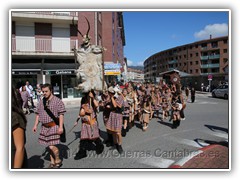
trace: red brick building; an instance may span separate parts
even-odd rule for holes
[[[228,63],[229,59],[229,55],[228,36],[213,38],[211,37],[208,39],[176,47],[163,51],[154,54],[144,61],[144,79],[147,81],[156,81],[156,76],[158,78],[160,73],[171,70],[175,69],[192,75],[185,80],[185,84],[191,84],[199,88],[201,83],[208,84],[208,75],[213,75],[213,83],[216,85],[221,81],[227,80],[228,72],[224,69]]]

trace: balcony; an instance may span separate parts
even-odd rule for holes
[[[71,40],[68,38],[63,38],[43,39],[37,39],[34,37],[15,37],[17,38],[12,38],[12,51],[15,52],[30,52],[54,53],[52,52],[59,53],[70,53],[74,47],[78,47],[78,40]]]
[[[220,58],[220,54],[216,54],[218,55],[211,55],[210,54],[209,59],[219,59]]]
[[[200,74],[205,76],[211,74],[211,75],[218,74],[220,73],[218,72],[209,72],[205,73],[202,73]]]
[[[169,63],[167,64],[172,64],[177,63],[177,60],[172,60],[167,62]]]
[[[201,50],[208,50],[208,47],[206,46],[202,47],[201,46]]]
[[[62,12],[58,11],[60,12],[56,11],[13,11],[13,13],[17,13],[30,14],[36,14],[49,15],[64,16],[78,17],[78,12],[72,11],[74,12]]]
[[[218,64],[203,64],[202,63],[201,68],[219,68],[221,66]]]
[[[208,60],[209,57],[207,56],[201,56],[201,60]]]

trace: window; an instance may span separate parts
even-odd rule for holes
[[[200,54],[196,53],[196,57],[197,56]]]
[[[226,58],[223,59],[224,63],[225,63],[229,60]]]
[[[200,63],[197,61],[195,61],[196,65],[198,65]]]
[[[198,44],[197,45],[196,43],[195,48],[198,48]]]
[[[227,44],[228,40],[224,40],[224,42],[223,40],[224,44]]]
[[[187,65],[185,61],[184,64],[185,67]]]
[[[190,65],[192,65],[192,61],[190,61]]]
[[[195,69],[195,71],[197,74],[199,70],[197,69]]]
[[[192,73],[192,69],[190,69],[190,73]]]
[[[227,53],[227,49],[224,49],[223,52],[226,53]]]
[[[192,54],[190,52],[190,57],[192,57]]]

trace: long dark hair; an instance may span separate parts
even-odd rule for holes
[[[26,117],[23,112],[21,105],[19,102],[18,98],[17,93],[19,93],[13,86],[12,89],[12,112],[16,112],[17,113],[22,117],[26,124],[27,120]]]

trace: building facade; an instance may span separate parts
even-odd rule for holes
[[[144,80],[144,72],[141,70],[131,68],[127,68],[127,77],[128,81],[137,82],[143,82]]]
[[[185,81],[186,85],[193,85],[197,87],[202,83],[207,84],[208,82],[208,76],[211,75],[213,76],[212,83],[216,84],[220,81],[224,81],[228,75],[228,73],[224,68],[228,63],[229,59],[229,55],[228,36],[213,38],[210,35],[210,38],[205,40],[200,41],[176,47],[163,51],[154,54],[144,61],[144,77],[145,81],[149,81],[156,82],[156,78],[160,76],[158,75],[163,72],[175,69],[192,75]]]
[[[123,25],[122,13],[118,12],[66,12],[46,11],[32,12],[14,11],[11,16],[12,24],[12,39],[11,43],[12,47],[12,84],[15,85],[20,81],[25,82],[27,79],[35,87],[37,83],[49,83],[53,85],[55,95],[61,98],[73,98],[78,97],[82,94],[74,88],[79,83],[75,75],[75,71],[79,66],[74,56],[73,49],[79,47],[82,42],[82,38],[77,31],[77,27],[83,35],[86,34],[88,27],[85,17],[88,19],[90,26],[89,34],[91,37],[91,43],[105,47],[110,49],[104,52],[103,58],[104,62],[117,62],[124,63],[123,51],[123,47],[125,44]],[[108,34],[113,34],[111,39],[108,39],[103,32],[108,31]],[[114,44],[115,46],[110,48],[108,44]],[[115,50],[111,52],[111,48]]]

